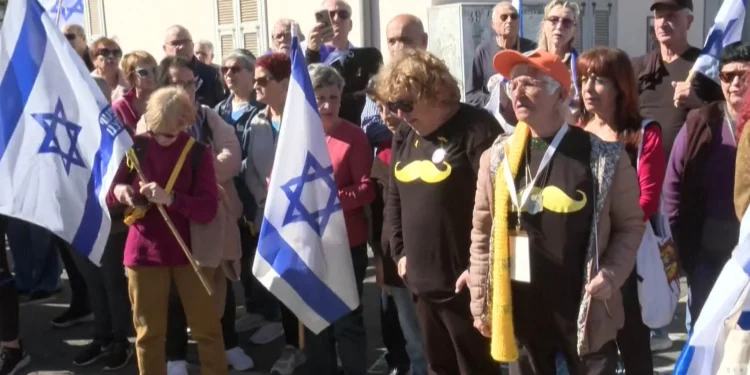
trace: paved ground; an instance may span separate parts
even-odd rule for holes
[[[68,296],[67,291],[59,295],[56,300],[46,304],[22,306],[21,311],[22,328],[25,344],[32,357],[32,365],[18,375],[97,374],[102,374],[101,367],[77,368],[70,363],[80,347],[88,343],[91,326],[81,326],[65,330],[57,330],[50,327],[49,320],[63,312],[67,306]],[[378,371],[382,363],[378,363],[383,351],[379,336],[379,319],[377,313],[378,293],[373,274],[374,270],[370,267],[365,286],[365,316],[368,335],[370,374],[381,374],[385,371]],[[670,335],[675,342],[672,349],[654,354],[655,366],[658,374],[670,374],[674,362],[686,338],[684,331],[684,302],[681,302],[677,315],[670,329]],[[248,343],[251,331],[240,335],[241,346],[249,353],[256,363],[256,370],[241,374],[266,374],[283,345],[281,340],[265,346],[254,346]],[[123,375],[137,375],[137,368],[132,364],[126,368],[116,373]],[[189,360],[197,361],[195,344],[191,342]]]

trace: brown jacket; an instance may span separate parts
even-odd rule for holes
[[[585,311],[589,300],[590,308],[579,328],[580,355],[596,351],[608,342],[615,339],[617,332],[624,324],[623,304],[620,289],[632,271],[644,231],[643,213],[639,205],[639,187],[636,174],[622,145],[606,143],[591,135],[592,153],[591,157],[592,171],[596,181],[595,202],[595,214],[599,219],[596,227],[592,221],[591,234],[596,233],[594,227],[598,228],[598,252],[601,270],[613,284],[612,297],[606,301],[594,300],[587,298],[583,300],[581,310]],[[492,212],[493,202],[493,180],[499,164],[503,157],[503,146],[509,137],[501,136],[490,149],[481,156],[474,211],[470,263],[471,312],[475,319],[485,319],[490,305],[487,294],[489,289],[490,239],[494,216]],[[592,234],[590,238],[586,259],[589,272],[586,278],[586,284],[595,276],[594,261],[597,247]]]
[[[745,125],[737,145],[737,152],[735,174],[734,201],[737,218],[741,221],[750,203],[750,120]]]

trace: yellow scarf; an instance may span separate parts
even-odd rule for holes
[[[494,214],[492,259],[491,304],[490,310],[491,342],[491,355],[498,362],[515,362],[518,358],[518,350],[516,344],[513,323],[511,289],[509,244],[508,214],[510,207],[510,195],[505,181],[504,174],[501,170],[502,166],[498,166],[494,183]],[[519,121],[510,141],[510,149],[505,149],[510,168],[513,176],[517,174],[530,132],[527,125]]]

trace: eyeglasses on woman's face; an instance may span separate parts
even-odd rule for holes
[[[97,50],[96,55],[99,56],[106,58],[110,58],[119,59],[122,57],[122,50],[118,48],[101,48]]]
[[[546,21],[551,23],[555,28],[559,23],[563,29],[568,29],[572,28],[575,24],[575,21],[569,18],[556,16],[551,16],[547,17]]]

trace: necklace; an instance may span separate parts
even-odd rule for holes
[[[531,138],[530,147],[531,149],[538,150],[544,150],[548,147],[548,143],[544,140],[540,138]]]

